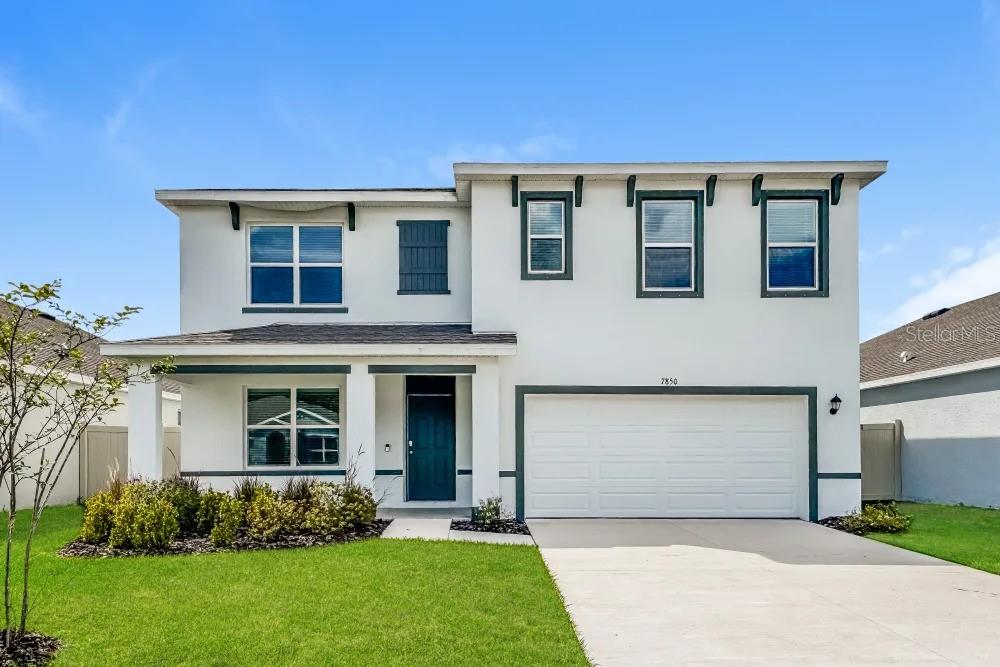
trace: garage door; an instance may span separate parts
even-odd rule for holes
[[[807,402],[805,397],[765,396],[713,396],[542,395],[525,397],[525,516],[531,517],[808,517],[808,467]]]

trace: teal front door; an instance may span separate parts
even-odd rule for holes
[[[408,398],[407,421],[407,496],[409,500],[456,500],[455,430],[455,395],[432,395],[410,394]]]

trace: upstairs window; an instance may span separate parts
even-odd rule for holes
[[[251,225],[249,231],[250,301],[254,304],[281,304],[285,305],[342,304],[342,253],[343,227],[339,225],[303,225],[299,226]]]
[[[826,296],[826,235],[827,203],[826,195],[798,196],[794,193],[782,194],[771,192],[762,194],[764,229],[764,254],[762,258],[764,283],[762,292],[764,296]]]
[[[636,193],[637,203],[637,297],[702,297],[702,262],[703,196],[700,191],[641,191]]]
[[[274,389],[248,388],[246,409],[247,419],[247,466],[289,466],[293,464],[301,466],[322,465],[337,465],[339,461],[339,388],[286,388]]]
[[[522,279],[572,279],[572,192],[521,192],[522,256]]]
[[[449,220],[401,220],[397,222],[399,230],[399,285],[398,294],[405,295],[428,294],[448,294],[448,256],[447,247]]]

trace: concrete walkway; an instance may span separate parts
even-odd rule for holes
[[[688,664],[706,662],[787,664],[864,663],[1000,665],[1000,577],[800,521],[756,520],[532,520],[528,524],[562,593],[589,656],[598,665]]]
[[[458,531],[450,529],[451,518],[395,518],[383,534],[382,538],[445,540],[464,541],[501,544],[520,544],[535,545],[530,535],[512,535],[497,533],[484,533],[472,531]]]

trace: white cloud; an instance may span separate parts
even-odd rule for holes
[[[146,90],[156,80],[166,63],[161,58],[148,64],[140,70],[131,89],[121,96],[113,112],[105,118],[104,129],[106,138],[111,142],[116,142],[119,134],[126,124],[136,102]]]
[[[557,154],[573,150],[577,144],[571,139],[553,134],[542,134],[525,139],[512,146],[497,143],[469,144],[454,144],[444,153],[427,158],[427,167],[434,176],[443,180],[451,180],[453,173],[453,162],[511,162],[533,160],[543,160]]]
[[[883,243],[876,251],[867,251],[862,249],[859,254],[859,258],[861,262],[866,262],[895,253],[906,243],[919,236],[922,232],[921,228],[913,226],[900,229],[895,240]]]
[[[42,118],[41,112],[30,107],[26,100],[22,91],[4,72],[0,71],[0,121],[6,119],[12,126],[37,138],[42,134],[41,122]]]
[[[944,307],[950,307],[1000,291],[1000,237],[995,237],[984,244],[978,253],[965,246],[958,246],[949,250],[945,267],[934,269],[925,276],[915,275],[910,278],[910,285],[924,290],[903,302],[879,323],[882,328],[887,330],[914,320],[929,312]]]

